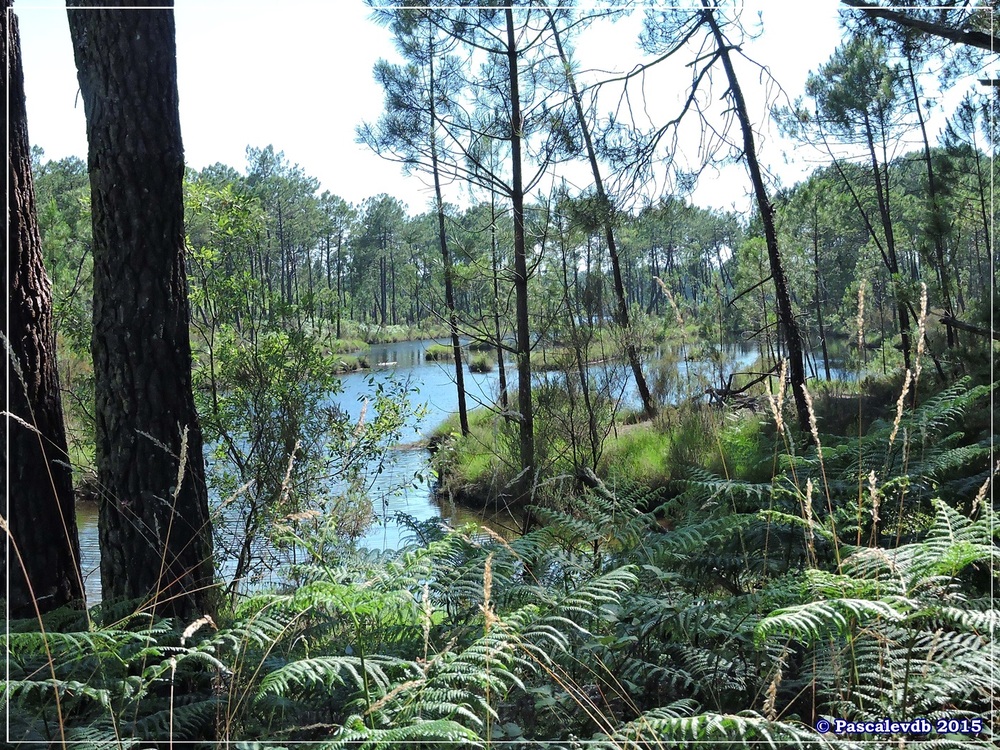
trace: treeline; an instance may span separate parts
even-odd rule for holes
[[[203,331],[215,317],[241,331],[249,318],[305,322],[338,338],[374,342],[387,335],[442,335],[448,323],[435,213],[410,214],[404,203],[384,193],[354,205],[320,188],[318,181],[270,147],[249,149],[245,173],[220,163],[186,176],[189,279],[195,327]],[[843,338],[856,327],[859,286],[866,285],[869,346],[893,339],[896,289],[909,304],[919,305],[919,282],[929,281],[931,309],[980,329],[989,326],[991,268],[997,259],[990,237],[989,158],[960,126],[973,104],[967,99],[948,130],[946,145],[931,152],[939,183],[935,214],[928,214],[924,158],[919,152],[906,153],[885,165],[891,179],[888,195],[900,271],[889,273],[867,223],[877,210],[870,169],[849,163],[817,168],[807,180],[776,195],[776,215],[793,303],[810,351],[820,352],[827,338]],[[651,318],[654,327],[676,327],[677,316],[698,326],[701,337],[714,343],[758,342],[763,350],[780,357],[773,290],[767,285],[767,261],[757,217],[698,207],[681,198],[664,198],[635,212],[615,215],[626,300],[638,319]],[[532,313],[539,334],[556,338],[567,312],[560,301],[566,293],[580,319],[593,327],[613,318],[614,300],[606,243],[592,197],[557,193],[527,207],[532,246]],[[36,148],[33,161],[47,269],[54,281],[56,324],[65,344],[84,354],[89,348],[91,281],[89,191],[85,162],[75,157],[49,162]],[[462,333],[488,342],[509,337],[514,324],[509,295],[512,271],[510,218],[499,205],[481,203],[463,208],[446,205],[446,224],[451,240],[456,308]],[[945,241],[944,270],[939,264],[928,222]]]
[[[309,462],[330,463],[322,442],[345,428],[329,420],[321,430],[304,415],[337,387],[330,374],[366,366],[365,342],[447,336],[450,324],[436,213],[410,215],[400,200],[380,194],[356,206],[318,188],[318,181],[269,147],[249,150],[245,172],[219,164],[188,175],[185,184],[188,276],[199,407],[207,437],[229,447],[228,462],[215,464],[214,491],[224,497],[254,476],[259,499],[244,520],[261,514],[280,493],[284,468],[299,444],[294,479],[317,494],[334,471]],[[921,283],[929,290],[926,352],[946,379],[987,368],[991,270],[997,259],[990,238],[986,181],[989,158],[974,140],[972,101],[966,101],[947,132],[945,145],[930,152],[939,183],[934,215],[928,212],[925,163],[920,152],[906,153],[885,165],[899,272],[889,272],[869,224],[878,211],[871,169],[851,162],[818,168],[802,183],[775,195],[775,217],[791,299],[803,341],[808,376],[828,380],[867,368],[890,374],[901,364],[898,300],[916,312],[921,308]],[[752,377],[731,379],[720,360],[713,382],[694,387],[666,364],[735,344],[755,345],[763,356],[757,374],[787,356],[759,218],[701,208],[681,199],[669,198],[614,217],[622,279],[638,349],[673,348],[664,363],[649,366],[650,388],[657,403],[707,386],[723,397]],[[571,394],[542,398],[541,417],[549,422],[535,451],[542,472],[596,470],[613,420],[619,381],[594,382],[588,361],[626,361],[620,326],[616,329],[613,273],[594,198],[558,192],[527,206],[533,369],[562,369]],[[86,168],[78,158],[47,162],[37,150],[34,163],[47,268],[54,281],[54,305],[72,460],[79,469],[93,463],[93,379],[90,364],[90,227]],[[501,411],[508,411],[516,320],[511,291],[514,273],[510,214],[497,201],[443,210],[449,240],[456,328],[480,350],[476,367],[500,369]],[[216,545],[232,549],[253,536],[245,523],[224,531],[219,521]],[[548,455],[566,436],[544,436],[555,425],[573,436],[569,462]],[[937,215],[946,265],[942,274],[927,225]],[[262,414],[272,415],[268,429],[237,430]],[[517,475],[515,450],[502,477]],[[471,356],[459,352],[455,369],[467,369]]]

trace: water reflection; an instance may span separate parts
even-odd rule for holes
[[[81,565],[85,591],[88,605],[92,605],[100,601],[101,597],[100,570],[99,571],[100,558],[98,542],[98,508],[96,504],[89,502],[76,504],[76,515],[79,534]]]
[[[507,514],[497,514],[463,508],[435,497],[432,491],[429,452],[421,447],[399,448],[390,451],[383,471],[370,479],[370,492],[376,520],[359,539],[359,544],[374,550],[395,549],[413,538],[410,527],[398,519],[403,513],[420,523],[439,516],[452,527],[470,522],[485,523],[501,534],[507,535],[519,526],[519,519]],[[432,340],[371,346],[368,360],[377,365],[369,372],[352,373],[341,377],[342,390],[330,400],[356,420],[376,386],[393,381],[407,383],[412,388],[411,407],[424,407],[423,419],[410,419],[401,436],[401,446],[418,444],[458,410],[458,401],[454,381],[454,364],[447,362],[426,362],[424,355]],[[78,506],[82,563],[89,603],[100,601],[99,559],[96,506]],[[465,381],[470,409],[479,404],[495,403],[498,395],[498,372],[472,373],[465,367]],[[620,379],[623,406],[637,408],[639,403],[630,374],[621,364],[595,365],[595,375]],[[758,357],[755,348],[736,348],[726,352],[726,371],[746,369]],[[677,364],[679,380],[708,369],[708,362],[679,360]],[[235,559],[223,560],[222,575],[235,571]],[[516,387],[516,368],[508,366],[509,387]],[[546,378],[560,377],[559,373],[547,373]]]

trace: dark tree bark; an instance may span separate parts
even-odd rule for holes
[[[338,303],[336,313],[336,334],[338,340],[342,337],[342,312],[344,307],[343,278],[342,234],[338,234],[337,251],[337,295]]]
[[[932,22],[907,15],[908,8],[878,7],[868,0],[840,0],[843,4],[860,11],[872,18],[879,18],[894,22],[905,28],[913,29],[928,35],[943,38],[955,43],[974,47],[994,53],[1000,47],[1000,37],[973,29],[965,29]]]
[[[201,432],[193,400],[184,251],[182,180],[184,167],[178,108],[174,21],[171,0],[110,1],[70,0],[68,17],[87,123],[93,224],[94,282],[93,353],[96,396],[96,459],[101,495],[99,520],[104,598],[141,598],[156,612],[188,619],[211,610],[213,573],[212,542],[205,483]],[[82,4],[106,6],[100,10],[72,8]],[[139,5],[164,7],[140,10],[118,6]]]
[[[831,375],[828,348],[822,308],[823,290],[823,285],[821,277],[819,247],[818,206],[818,200],[814,199],[812,215],[813,221],[812,231],[813,237],[814,276],[815,290],[815,304],[820,340],[822,349],[825,378],[828,383],[832,380]]]
[[[328,300],[329,295],[333,293],[334,286],[332,280],[331,244],[329,232],[326,233],[325,240],[325,268],[327,296],[326,297]],[[331,311],[329,302],[325,302],[321,306],[321,315],[327,319],[331,317]]]
[[[516,332],[516,352],[518,372],[519,446],[521,473],[516,492],[519,500],[529,502],[534,482],[534,445],[530,353],[530,324],[528,314],[528,279],[524,217],[524,193],[522,177],[522,126],[516,34],[510,0],[504,4],[507,36],[507,56],[510,92],[511,121],[510,126],[512,173],[511,193],[514,235],[514,276]],[[529,518],[524,525],[531,523]]]
[[[945,315],[940,317],[940,322],[948,327],[952,327],[975,334],[976,335],[990,338],[995,341],[1000,341],[1000,331],[988,329],[958,320],[951,316]]]
[[[561,259],[563,302],[566,310],[580,391],[583,398],[587,422],[591,464],[589,468],[596,471],[601,453],[601,440],[598,429],[597,417],[590,391],[590,379],[587,370],[587,359],[584,349],[584,337],[579,330],[577,322],[581,317],[577,298],[571,292],[568,256],[567,228],[560,219],[558,228]],[[581,467],[578,463],[578,451],[575,442],[575,431],[571,425],[570,436],[575,473],[579,473]],[[567,371],[567,390],[570,406],[570,418],[572,422],[575,410],[575,388],[571,385]]]
[[[646,415],[651,419],[656,416],[657,411],[643,372],[639,350],[630,320],[628,303],[622,278],[621,264],[613,228],[612,207],[604,186],[591,134],[583,108],[582,100],[566,53],[564,49],[553,13],[549,9],[548,14],[554,39],[567,80],[583,137],[594,182],[601,222],[610,258],[617,304],[615,318],[625,337],[625,350]]]
[[[878,160],[873,130],[869,117],[865,112],[865,133],[871,161],[878,207],[884,235],[885,245],[884,259],[895,284],[899,283],[900,268],[896,248],[889,199],[890,190],[888,168],[886,160],[880,165]],[[910,321],[905,301],[900,298],[899,289],[895,290],[898,322],[905,370],[911,369]],[[885,150],[885,137],[883,133],[883,154]]]
[[[454,293],[453,267],[447,239],[444,206],[441,187],[437,147],[434,65],[435,54],[432,40],[428,41],[428,75],[429,93],[428,97],[430,124],[429,136],[431,161],[435,195],[435,207],[438,224],[438,234],[444,274],[445,296],[454,363],[461,433],[464,437],[470,433],[467,409],[463,363]]]
[[[380,325],[384,326],[388,323],[387,314],[388,310],[387,305],[387,287],[388,285],[385,252],[386,252],[386,243],[383,235],[381,250],[382,254],[379,259],[380,298],[379,307]]]
[[[490,212],[491,260],[492,282],[492,309],[498,372],[499,401],[502,411],[507,412],[509,405],[507,388],[506,367],[504,359],[505,353],[501,324],[500,311],[499,269],[498,245],[496,235],[496,194],[491,190]]]
[[[743,136],[743,152],[754,189],[756,200],[764,228],[766,245],[772,279],[774,283],[778,318],[787,349],[789,364],[790,384],[796,408],[798,423],[803,432],[809,432],[809,414],[804,392],[805,374],[801,338],[792,307],[777,241],[777,236],[774,224],[774,209],[769,198],[757,159],[754,135],[747,109],[729,53],[730,45],[722,33],[709,0],[702,0],[706,20],[709,24],[727,76],[730,91]]]
[[[9,617],[23,618],[68,604],[84,601],[73,493],[55,357],[55,342],[51,306],[51,286],[44,269],[41,240],[36,215],[17,19],[5,1],[2,21],[2,50],[8,130],[8,262],[4,267],[4,279],[9,295],[3,333],[8,345],[5,453],[4,510],[11,542],[2,563],[4,576],[9,584]]]
[[[938,274],[945,311],[950,316],[954,316],[954,309],[951,298],[951,285],[948,266],[945,256],[945,217],[938,195],[937,182],[933,166],[933,159],[924,116],[921,108],[919,92],[916,81],[912,57],[914,53],[910,45],[904,45],[904,52],[907,62],[907,75],[911,88],[914,108],[921,131],[927,176],[928,202],[929,219],[928,224],[928,232],[933,240]],[[956,343],[953,328],[947,327],[947,346],[952,349]]]

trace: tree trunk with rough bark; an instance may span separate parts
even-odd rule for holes
[[[508,69],[510,86],[512,171],[511,195],[514,230],[514,276],[516,332],[516,352],[518,371],[519,449],[521,472],[516,492],[519,501],[530,501],[534,480],[534,445],[530,353],[530,326],[528,314],[528,279],[524,217],[524,195],[522,175],[522,129],[516,37],[511,2],[505,3]]]
[[[874,138],[873,128],[866,112],[865,117],[865,130],[875,185],[877,202],[885,240],[885,250],[884,259],[892,278],[900,336],[905,369],[911,369],[910,321],[907,309],[898,287],[901,282],[900,270],[889,203],[889,177],[887,164],[879,164]],[[885,140],[883,135],[883,145]]]
[[[71,603],[84,603],[72,482],[55,357],[55,341],[51,305],[51,285],[44,268],[41,239],[36,214],[17,19],[5,1],[0,55],[4,62],[8,129],[8,262],[4,268],[9,315],[4,321],[3,334],[6,340],[8,390],[5,446],[4,514],[10,535],[9,552],[0,561],[8,588],[9,617],[24,618],[52,610]]]
[[[491,256],[492,288],[492,311],[498,372],[499,403],[502,411],[507,412],[509,405],[505,360],[505,347],[503,341],[500,312],[499,267],[498,245],[496,235],[496,194],[491,190],[490,215]]]
[[[912,62],[912,50],[906,53],[908,79],[911,86],[914,107],[921,133],[924,157],[927,175],[928,202],[929,218],[928,227],[934,246],[937,269],[945,312],[950,316],[954,315],[951,294],[951,284],[948,265],[945,256],[945,221],[944,210],[939,199],[931,149]],[[946,335],[948,348],[953,348],[956,343],[953,329],[948,326]]]
[[[188,619],[212,610],[213,559],[201,433],[192,395],[188,304],[185,275],[182,182],[184,166],[178,109],[174,20],[171,2],[141,0],[146,9],[74,9],[73,5],[95,6],[94,0],[71,0],[68,15],[87,125],[92,206],[94,273],[93,353],[96,397],[96,457],[101,496],[99,513],[102,585],[105,598],[137,598],[156,612]]]
[[[569,86],[579,125],[581,129],[594,182],[601,222],[611,263],[617,305],[615,319],[623,334],[626,354],[646,416],[651,419],[656,416],[657,410],[643,372],[639,349],[630,319],[629,308],[622,277],[621,266],[616,239],[613,231],[612,206],[604,186],[589,126],[583,108],[582,99],[577,86],[568,57],[564,49],[553,13],[549,10],[548,15],[557,49]]]
[[[428,66],[430,130],[429,134],[432,168],[435,196],[435,208],[438,225],[438,236],[444,274],[445,296],[455,373],[461,435],[468,435],[470,431],[467,410],[462,350],[460,341],[453,280],[454,274],[450,251],[447,239],[444,205],[442,194],[437,148],[434,64],[434,52],[433,43],[428,43]]]
[[[730,46],[717,23],[712,8],[707,0],[702,0],[705,16],[711,28],[725,70],[743,137],[743,150],[765,232],[765,239],[771,274],[774,284],[778,318],[787,350],[789,365],[790,384],[796,408],[798,425],[805,433],[810,429],[808,409],[805,394],[805,373],[800,332],[793,312],[777,241],[777,236],[774,224],[774,209],[768,196],[756,155],[755,141],[745,101],[729,53]]]
[[[827,382],[832,381],[827,341],[822,308],[823,296],[823,285],[821,277],[819,246],[818,205],[814,198],[812,215],[813,221],[812,225],[815,293],[815,304],[820,341],[822,349],[825,378]]]

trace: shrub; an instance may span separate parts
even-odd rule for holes
[[[487,373],[492,371],[495,365],[492,358],[484,354],[476,354],[471,359],[469,363],[469,368],[471,372],[478,373]]]
[[[435,343],[428,346],[425,352],[424,357],[426,361],[445,361],[454,359],[452,346]]]

